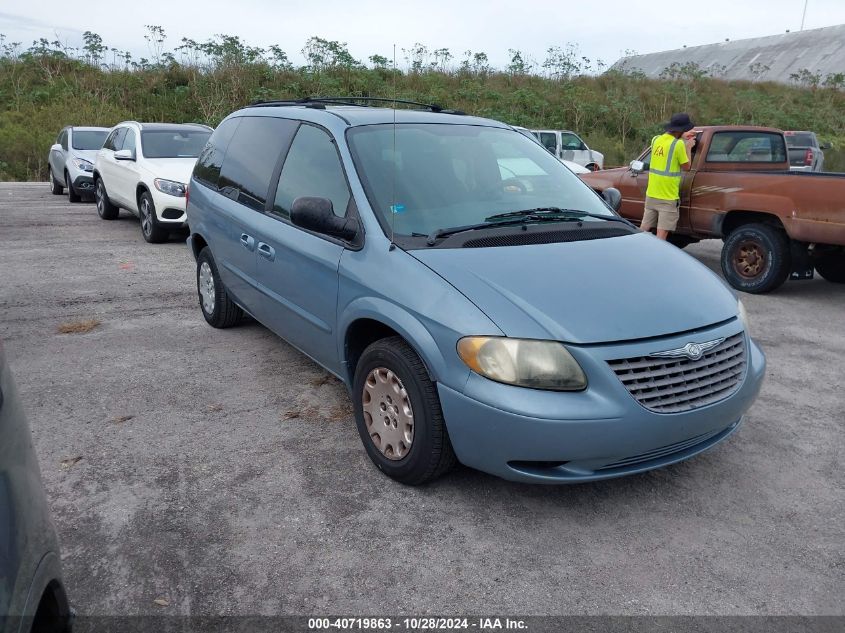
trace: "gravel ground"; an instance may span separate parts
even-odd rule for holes
[[[179,235],[163,246],[144,243],[137,220],[125,212],[114,222],[100,221],[92,203],[71,204],[50,194],[46,184],[0,184],[0,333],[26,406],[62,546],[66,581],[80,614],[424,614],[441,613],[602,614],[842,614],[845,593],[843,444],[845,341],[845,288],[819,280],[791,283],[769,296],[745,296],[754,335],[769,355],[768,379],[743,428],[729,441],[692,461],[647,474],[594,484],[554,487],[513,484],[463,467],[427,488],[406,488],[376,472],[361,447],[344,386],[256,322],[223,331],[207,327],[196,304],[193,260]],[[690,246],[688,252],[717,271],[719,242]],[[100,323],[87,333],[58,333],[61,325],[91,319]]]

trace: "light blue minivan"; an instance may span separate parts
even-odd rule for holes
[[[420,484],[445,473],[456,461],[507,479],[551,483],[585,482],[641,472],[683,460],[710,448],[736,431],[760,388],[765,368],[764,354],[749,336],[743,306],[718,277],[691,257],[627,223],[612,209],[619,204],[618,192],[595,193],[538,144],[505,124],[431,106],[408,109],[383,108],[330,99],[259,103],[233,113],[222,122],[199,157],[188,191],[189,244],[196,258],[199,302],[205,319],[214,327],[232,327],[245,311],[342,380],[351,392],[357,426],[368,455],[383,472],[403,483]]]

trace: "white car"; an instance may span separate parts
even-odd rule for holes
[[[574,132],[567,130],[529,130],[548,151],[561,160],[566,160],[577,163],[592,171],[596,171],[604,168],[604,155],[598,151],[590,149],[582,139]]]
[[[155,243],[165,241],[171,231],[187,226],[185,213],[187,185],[197,158],[204,147],[213,130],[207,126],[195,124],[140,123],[132,121],[118,124],[107,137],[95,160],[93,176],[98,215],[105,220],[117,219],[121,207],[140,217],[143,237],[148,242]]]

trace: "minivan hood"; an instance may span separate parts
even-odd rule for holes
[[[145,158],[144,163],[149,172],[155,177],[187,184],[189,181],[197,159],[188,157],[189,158],[157,158],[153,159]]]
[[[737,316],[737,299],[708,268],[673,246],[643,233],[614,238],[553,244],[483,248],[423,249],[407,251],[454,286],[473,302],[508,336],[547,339],[584,344],[621,341],[661,336],[702,328]]]

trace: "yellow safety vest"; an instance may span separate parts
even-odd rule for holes
[[[680,196],[680,187],[682,175],[681,165],[688,161],[686,150],[683,140],[674,137],[668,133],[655,137],[652,141],[652,148],[648,174],[648,186],[646,194],[649,197],[664,200],[678,200]]]

